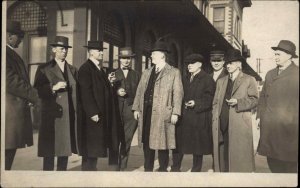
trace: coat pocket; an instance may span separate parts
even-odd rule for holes
[[[171,122],[171,117],[173,109],[172,106],[167,106],[164,111],[164,121],[167,122]]]

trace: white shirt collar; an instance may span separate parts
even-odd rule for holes
[[[90,60],[95,64],[98,69],[100,69],[99,65],[100,63],[98,60],[92,57],[89,57],[89,61]]]
[[[221,69],[213,72],[213,79],[216,81],[217,80],[219,76],[222,72],[224,68],[221,68]]]
[[[163,63],[156,64],[156,69],[158,69],[160,71],[165,67],[166,63],[167,62],[163,62]]]
[[[6,45],[13,50],[14,50],[14,48],[8,44]]]
[[[232,72],[232,78],[231,78],[233,82],[235,80],[241,71],[239,69],[237,72],[236,70],[233,74]],[[230,76],[230,75],[229,74],[229,76]]]
[[[65,60],[61,61],[60,59],[55,58],[55,60],[57,63],[62,72],[64,72]]]

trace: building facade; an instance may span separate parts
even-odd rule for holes
[[[235,47],[242,50],[241,30],[242,10],[244,7],[251,6],[251,1],[238,1],[234,0],[224,1],[198,1],[184,0],[162,1],[151,1],[141,0],[139,1],[7,1],[7,19],[20,21],[25,32],[25,38],[18,49],[18,52],[29,66],[31,83],[33,83],[36,69],[39,65],[48,61],[52,56],[49,44],[53,41],[55,36],[60,35],[68,37],[70,45],[74,47],[68,50],[67,61],[78,68],[84,63],[87,57],[87,53],[83,46],[90,40],[100,40],[104,41],[104,47],[108,49],[104,51],[104,67],[111,71],[119,67],[118,55],[120,47],[127,46],[131,46],[136,54],[133,65],[134,69],[140,72],[151,66],[149,56],[149,52],[156,40],[164,40],[169,44],[169,48],[171,52],[168,57],[170,64],[180,69],[184,75],[185,71],[183,62],[184,57],[191,53],[202,53],[207,60],[203,68],[209,73],[211,70],[209,59],[209,54],[212,49],[217,48],[225,50]],[[249,65],[246,69],[250,74],[256,74]],[[237,24],[237,29],[233,26]]]

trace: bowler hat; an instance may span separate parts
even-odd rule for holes
[[[17,21],[13,21],[9,20],[7,22],[7,32],[18,35],[18,36],[22,37],[24,36],[24,32],[21,28],[21,23]]]
[[[133,53],[131,47],[123,47],[125,48],[120,48],[120,52],[118,56],[121,58],[124,58],[133,57],[136,55],[134,54]]]
[[[169,53],[170,51],[168,49],[168,44],[165,42],[161,41],[157,41],[157,43],[156,41],[153,47],[150,51],[151,52],[156,51],[160,51]]]
[[[220,50],[213,50],[215,51],[211,51],[210,54],[210,60],[213,61],[220,61],[224,60],[225,52]]]
[[[57,46],[65,47],[68,48],[72,48],[72,46],[69,46],[68,39],[67,37],[61,36],[56,36],[54,42],[54,43],[49,44],[54,47]]]
[[[226,64],[230,63],[234,61],[242,61],[240,62],[244,63],[247,61],[243,58],[245,57],[242,57],[241,52],[237,49],[231,49],[227,51],[225,55],[225,62]]]
[[[277,47],[270,47],[274,50],[280,50],[285,52],[291,55],[292,55],[293,58],[297,58],[298,56],[296,54],[296,47],[294,43],[288,40],[281,40],[278,45]]]
[[[187,56],[184,61],[185,64],[192,64],[196,62],[199,62],[204,63],[204,57],[200,54],[191,54]]]
[[[97,49],[102,50],[107,48],[103,48],[103,42],[101,41],[88,41],[88,44],[85,46],[83,46],[89,49]]]

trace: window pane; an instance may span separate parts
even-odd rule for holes
[[[146,56],[144,54],[142,57],[142,70],[143,72],[146,68]]]
[[[42,63],[46,62],[47,43],[47,37],[31,37],[30,40],[30,48],[29,46],[30,52],[29,63]]]
[[[103,52],[103,67],[104,67],[108,68],[109,66],[109,43],[105,42],[103,42],[103,47],[107,49],[104,49]]]
[[[218,31],[221,33],[224,33],[224,25],[225,27],[224,21],[220,21],[218,22],[214,22],[214,26],[217,30]]]
[[[119,67],[119,62],[118,64],[119,60],[118,62],[119,57],[118,59],[119,51],[119,47],[115,46],[113,46],[113,69],[118,69]]]
[[[214,8],[213,15],[214,21],[220,20],[224,20],[225,16],[225,8],[223,7],[219,8]]]

